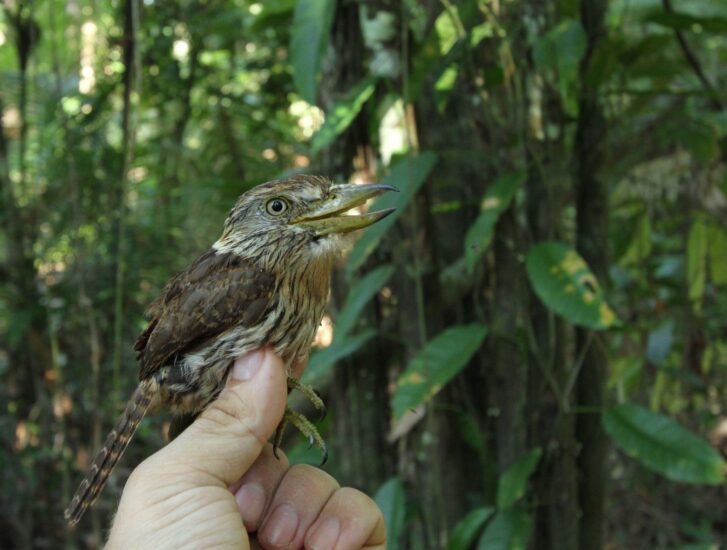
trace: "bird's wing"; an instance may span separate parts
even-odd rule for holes
[[[150,306],[147,313],[150,317],[149,325],[136,341],[135,350],[139,352],[140,366],[139,380],[146,379],[162,366],[172,363],[176,357],[194,349],[212,337],[221,333],[235,325],[252,326],[258,322],[270,304],[274,290],[274,277],[269,273],[258,268],[250,261],[233,254],[223,253],[210,249],[168,283],[161,295]]]

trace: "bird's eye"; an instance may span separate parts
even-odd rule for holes
[[[280,215],[285,212],[288,208],[288,203],[283,199],[279,198],[275,198],[270,200],[266,204],[266,210],[268,214],[276,216]]]

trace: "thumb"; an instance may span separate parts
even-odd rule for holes
[[[287,396],[285,368],[281,358],[271,350],[266,348],[248,353],[236,359],[230,371],[226,385],[218,397],[189,427],[164,449],[170,454],[166,459],[189,467],[189,474],[195,476],[200,474],[208,479],[201,482],[206,483],[212,478],[227,486],[237,481],[249,468],[259,455],[267,439],[271,436],[283,415]]]

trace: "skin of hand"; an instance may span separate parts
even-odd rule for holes
[[[265,349],[252,352],[236,360],[226,385],[219,397],[176,439],[140,464],[131,474],[124,489],[107,545],[107,549],[213,548],[281,550],[285,549],[334,550],[385,549],[385,525],[381,512],[373,501],[360,491],[341,487],[331,476],[319,469],[305,465],[290,466],[285,457],[275,459],[268,441],[284,412],[287,395],[285,371],[281,359],[272,350]]]

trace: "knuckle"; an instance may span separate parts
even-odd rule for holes
[[[343,501],[349,509],[363,510],[376,515],[377,520],[379,519],[383,520],[383,514],[373,499],[361,491],[350,487],[345,487],[338,490],[338,497],[342,503]]]
[[[306,464],[296,464],[289,468],[288,475],[292,477],[306,480],[320,487],[326,487],[336,491],[340,486],[336,479],[326,472],[313,466]]]

